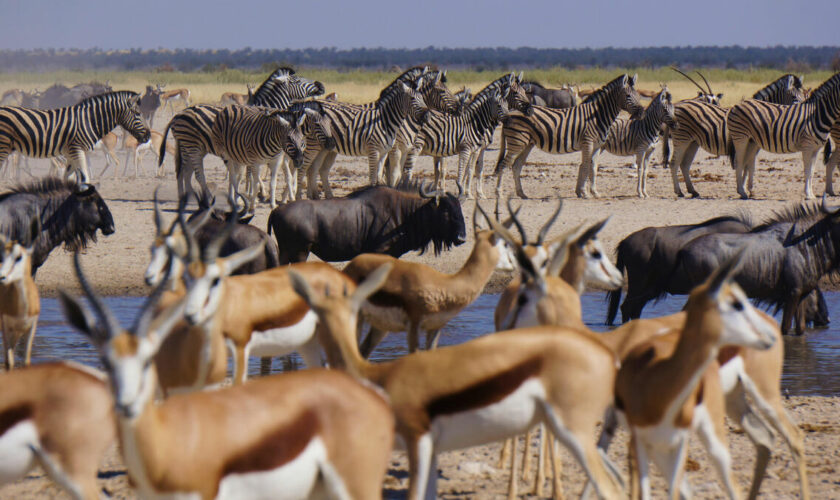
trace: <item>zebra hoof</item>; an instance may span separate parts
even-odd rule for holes
[[[697,192],[695,191],[690,193],[692,198],[696,199],[701,198],[700,194]]]

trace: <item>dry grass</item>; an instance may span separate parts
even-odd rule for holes
[[[93,80],[109,80],[114,88],[142,91],[148,83],[166,83],[168,89],[188,87],[196,103],[216,103],[224,92],[246,93],[246,83],[259,84],[266,77],[265,73],[226,70],[222,72],[206,73],[104,72],[78,72],[68,71],[45,73],[0,73],[0,92],[13,88],[32,89],[43,89],[57,82],[68,85]],[[584,88],[595,88],[623,72],[639,73],[639,88],[658,90],[661,82],[667,83],[675,98],[680,99],[695,96],[695,86],[669,69],[602,69],[580,70],[551,69],[527,71],[525,76],[555,86],[565,83],[574,83]],[[300,74],[324,82],[328,93],[337,92],[342,101],[361,103],[375,100],[381,89],[395,77],[396,73],[358,71],[346,72],[331,70],[301,69]],[[715,92],[724,92],[724,105],[731,105],[750,95],[783,73],[775,70],[704,70]],[[498,71],[449,71],[449,87],[454,90],[466,86],[476,92],[504,72]],[[831,75],[827,71],[804,74],[806,86],[815,87]]]

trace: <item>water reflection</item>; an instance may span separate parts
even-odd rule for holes
[[[786,337],[785,342],[785,368],[782,385],[792,395],[840,395],[840,374],[836,373],[835,367],[840,366],[840,292],[827,292],[825,296],[829,309],[834,315],[834,322],[827,329],[809,331],[804,337]],[[54,299],[44,299],[33,354],[34,362],[40,362],[69,359],[93,366],[100,366],[98,355],[86,339],[65,324],[58,302]],[[442,332],[440,345],[458,344],[493,331],[493,312],[499,295],[484,295],[450,322]],[[586,293],[582,299],[583,313],[589,327],[597,331],[605,331],[603,320],[606,308],[603,293]],[[113,297],[104,299],[124,325],[130,324],[144,299],[133,297]],[[392,359],[406,354],[405,333],[387,336],[372,355],[374,360]],[[645,311],[646,318],[678,312],[684,304],[684,297],[670,297],[657,303],[649,305]],[[253,357],[249,362],[249,373],[256,375],[259,371],[259,360]],[[282,363],[275,362],[274,371],[282,371]],[[293,355],[292,362],[300,364],[300,359]]]

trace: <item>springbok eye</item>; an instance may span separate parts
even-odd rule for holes
[[[519,306],[524,306],[528,301],[527,296],[523,295],[520,295],[517,302]]]
[[[597,259],[601,259],[602,258],[602,254],[600,251],[596,251],[592,253],[593,258]]]
[[[214,287],[218,285],[220,281],[220,279],[219,277],[215,277],[212,282],[212,286]]]
[[[744,306],[742,302],[739,300],[735,300],[732,305],[735,310],[739,312],[743,311],[744,310]]]

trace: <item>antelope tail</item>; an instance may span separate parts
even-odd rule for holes
[[[824,149],[824,164],[828,164],[832,151],[831,141],[827,139]]]
[[[618,310],[622,292],[622,286],[617,289],[607,293],[608,304],[608,308],[606,322],[607,325],[613,325]],[[619,243],[617,254],[616,263],[616,267],[621,274],[624,275],[624,269],[622,245]]]
[[[158,167],[162,166],[164,160],[164,156],[166,152],[166,139],[173,121],[170,121],[163,133],[158,157],[159,157]]]

